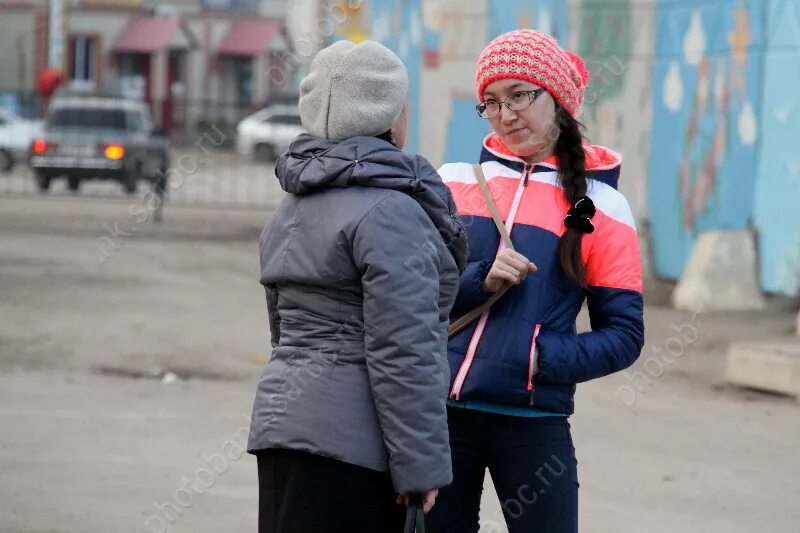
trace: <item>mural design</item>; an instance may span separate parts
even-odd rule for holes
[[[561,0],[490,0],[489,5],[490,18],[489,23],[489,38],[491,39],[503,33],[521,28],[539,29],[555,37],[562,46],[567,46],[569,9],[568,3]]]
[[[762,2],[748,0],[733,4],[719,3],[704,5],[665,3],[656,10],[656,54],[653,76],[653,132],[650,155],[649,190],[655,273],[668,278],[680,278],[698,233],[707,229],[745,229],[750,224],[755,176],[757,130],[754,103],[759,99],[760,56],[751,52],[755,43],[760,42]],[[685,31],[679,39],[676,33],[678,27]]]
[[[587,126],[587,134],[592,142],[610,147],[621,154],[623,159],[620,189],[627,198],[637,220],[647,219],[647,191],[648,163],[652,128],[651,89],[654,3],[635,0],[616,0],[612,2],[597,2],[593,0],[585,0],[575,5],[579,12],[571,16],[580,31],[572,31],[570,43],[585,60],[590,70],[591,75],[580,120]]]
[[[480,152],[483,140],[491,129],[486,120],[479,117],[475,109],[476,101],[474,94],[469,94],[459,98],[453,98],[451,106],[451,111],[447,134],[445,157],[445,161],[477,162]]]
[[[436,36],[423,28],[421,0],[388,0],[380,2],[361,2],[343,1],[338,4],[338,9],[345,14],[343,22],[337,26],[336,37],[358,42],[367,39],[378,41],[394,51],[404,63],[408,71],[410,88],[419,88],[421,83],[420,78],[427,47],[436,42]],[[406,149],[413,152],[419,152],[419,90],[410,90],[408,106],[409,116],[409,134]]]
[[[466,5],[461,2],[448,0],[438,4],[440,9],[429,9],[425,12],[426,52],[432,60],[435,53],[436,61],[427,62],[423,75],[424,90],[429,98],[423,105],[422,152],[436,165],[449,161],[477,161],[482,140],[489,130],[488,124],[477,116],[475,110],[474,79],[475,63],[488,37],[488,22],[487,2],[477,2]]]
[[[632,44],[632,12],[630,0],[626,0],[609,5],[591,0],[583,0],[580,7],[580,27],[578,53],[585,60],[591,76],[585,99],[584,108],[595,119],[596,105],[606,100],[617,98],[622,94],[626,79],[625,74],[629,68]]]
[[[387,0],[371,3],[372,38],[395,51],[407,67],[410,87],[418,90],[411,90],[409,96],[409,109],[410,133],[406,149],[411,152],[419,152],[420,123],[419,118],[419,102],[421,82],[421,73],[423,57],[423,25],[421,7],[421,0]]]
[[[800,151],[798,147],[798,124],[800,120],[800,96],[797,89],[800,85],[800,0],[775,0],[770,3],[766,34],[767,50],[764,59],[763,95],[759,126],[761,132],[755,196],[755,223],[758,234],[761,284],[765,291],[793,295],[800,293],[800,220],[797,215],[800,202]]]
[[[357,43],[370,38],[369,28],[369,24],[365,13],[367,9],[364,2],[351,0],[342,0],[337,3],[332,11],[338,15],[337,20],[341,20],[336,32],[337,36],[351,41]]]
[[[590,140],[622,152],[624,163],[620,188],[628,198],[644,234],[649,230],[654,273],[664,278],[679,279],[700,231],[755,228],[758,232],[761,285],[766,291],[797,295],[800,272],[800,219],[784,217],[795,212],[800,201],[800,157],[796,146],[800,104],[800,0],[717,0],[699,3],[692,0],[616,0],[610,3],[593,0],[478,0],[469,4],[454,0],[388,0],[384,2],[365,2],[364,29],[356,23],[349,32],[379,40],[397,52],[408,66],[412,89],[410,97],[411,136],[408,150],[423,153],[435,166],[447,161],[475,162],[489,125],[474,113],[474,65],[482,46],[498,34],[521,27],[538,28],[553,34],[563,46],[574,49],[586,59],[592,76],[581,119],[587,124]]]

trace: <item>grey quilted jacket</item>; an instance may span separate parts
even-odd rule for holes
[[[273,351],[256,391],[248,447],[249,452],[275,447],[305,451],[391,474],[395,489],[400,493],[417,492],[446,486],[452,479],[445,405],[449,376],[446,354],[448,317],[458,289],[460,273],[468,255],[466,235],[447,187],[423,157],[410,155],[375,137],[357,137],[336,143],[301,134],[278,162],[276,174],[287,195],[261,235],[261,282],[266,289]]]

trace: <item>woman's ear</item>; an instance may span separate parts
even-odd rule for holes
[[[400,115],[390,130],[391,137],[391,141],[398,149],[402,150],[406,144],[408,127],[408,108],[406,103],[402,109]]]

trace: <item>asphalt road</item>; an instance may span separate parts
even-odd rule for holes
[[[130,215],[131,198],[115,197],[41,198],[0,196],[0,529],[3,533],[145,531],[193,532],[255,531],[257,500],[255,460],[241,451],[255,384],[269,354],[264,294],[258,283],[257,237],[270,212],[267,201],[261,209],[195,209],[168,204],[161,225]],[[773,308],[765,312],[693,315],[650,303],[646,310],[648,345],[636,366],[628,372],[578,386],[577,412],[571,420],[579,460],[581,531],[592,533],[749,533],[761,531],[795,533],[800,525],[800,453],[800,407],[793,400],[729,388],[723,382],[725,354],[729,342],[785,336],[793,327],[794,313]],[[482,533],[504,531],[499,504],[488,483],[483,504]]]

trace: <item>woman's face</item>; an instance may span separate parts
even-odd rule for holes
[[[513,111],[503,104],[499,114],[489,120],[494,131],[501,139],[507,148],[519,157],[529,162],[539,162],[553,154],[559,131],[556,119],[556,107],[554,98],[545,90],[530,106],[523,110]],[[517,79],[507,78],[494,81],[487,86],[484,92],[484,102],[492,100],[501,103],[511,96],[523,91],[531,91],[541,88],[530,82]]]

